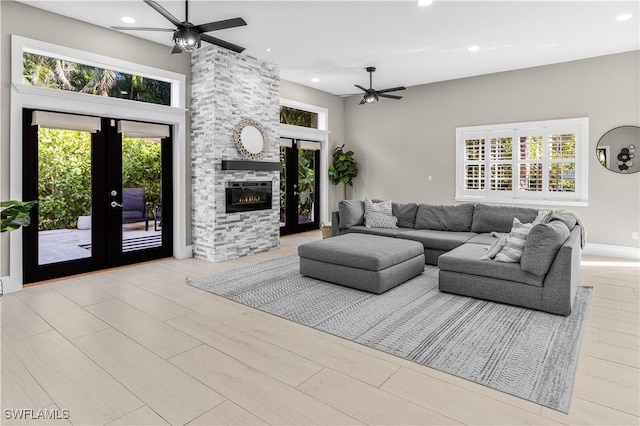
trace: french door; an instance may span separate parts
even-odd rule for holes
[[[23,109],[23,200],[38,200],[31,212],[31,225],[23,229],[23,281],[28,283],[170,256],[173,252],[172,229],[172,148],[171,127],[166,125]]]
[[[280,234],[284,235],[307,231],[319,228],[320,202],[320,153],[321,143],[297,139],[280,138],[280,156],[281,166],[280,189]]]

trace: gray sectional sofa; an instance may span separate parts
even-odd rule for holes
[[[410,203],[406,204],[393,203],[393,216],[398,218],[396,228],[375,228],[365,226],[364,203],[359,200],[347,200],[339,202],[339,211],[332,213],[332,236],[353,233],[360,233],[418,241],[424,246],[425,263],[439,266],[439,290],[563,315],[571,314],[571,306],[578,288],[581,250],[581,228],[575,216],[568,214],[549,215],[544,226],[532,228],[531,235],[527,240],[520,263],[506,263],[484,258],[489,248],[497,238],[494,233],[510,233],[515,217],[522,223],[531,223],[538,217],[539,209],[484,204],[463,204],[442,206]]]

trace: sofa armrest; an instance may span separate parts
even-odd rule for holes
[[[334,237],[340,235],[340,222],[339,213],[338,211],[334,211],[333,213],[332,211],[332,219],[331,223],[332,227],[332,237]]]
[[[577,224],[572,230],[569,237],[560,249],[549,270],[545,278],[543,285],[542,302],[542,310],[562,315],[570,315],[572,304],[578,289],[580,276],[581,254],[581,228]]]

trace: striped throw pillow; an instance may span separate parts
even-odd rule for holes
[[[527,237],[533,225],[532,223],[523,224],[516,218],[514,218],[512,230],[507,236],[505,245],[500,252],[496,254],[495,259],[496,261],[510,263],[519,263],[522,256]]]
[[[365,218],[368,213],[380,213],[388,216],[392,216],[392,201],[386,201],[374,202],[367,198],[366,197],[364,201],[365,211]]]

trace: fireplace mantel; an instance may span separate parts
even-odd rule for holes
[[[279,171],[281,167],[280,162],[251,161],[244,160],[222,160],[222,170],[240,170],[263,171]]]

